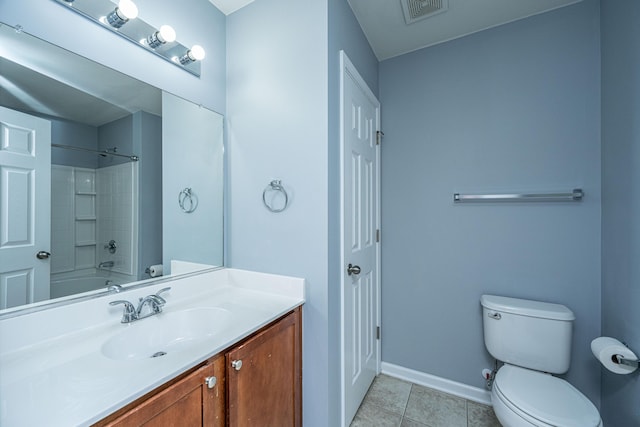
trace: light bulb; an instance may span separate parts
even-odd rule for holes
[[[168,25],[162,25],[159,31],[157,31],[152,34],[145,39],[141,40],[141,44],[142,43],[146,42],[149,47],[153,49],[164,44],[168,42],[174,42],[176,39],[176,34],[172,27]]]
[[[203,60],[205,57],[205,50],[199,45],[193,45],[189,52],[189,56],[195,61]]]
[[[106,22],[113,27],[117,29],[121,27],[131,19],[135,19],[138,15],[138,9],[134,2],[130,0],[120,0],[117,7],[106,17]]]
[[[199,45],[195,45],[190,49],[182,56],[177,59],[182,65],[186,65],[191,63],[197,61],[204,59],[205,55],[205,50]]]
[[[135,19],[138,15],[138,9],[134,2],[130,0],[120,0],[118,4],[118,9],[123,17],[128,20]]]
[[[160,28],[159,34],[159,38],[163,40],[164,43],[170,43],[175,41],[176,39],[176,33],[174,29],[170,26],[168,25],[162,25]]]

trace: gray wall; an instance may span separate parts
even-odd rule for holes
[[[222,188],[223,172],[222,168],[223,144],[223,116],[167,93],[163,93],[162,98],[163,117],[162,122],[162,196],[163,212],[162,239],[164,272],[170,272],[170,260],[178,260],[217,266],[223,265],[222,243],[223,239]],[[178,201],[179,194],[186,188],[191,188],[197,204],[191,213],[185,213],[181,208]],[[184,203],[187,209],[192,206],[188,203]]]
[[[97,150],[98,138],[98,131],[96,127],[51,117],[46,117],[51,123],[52,144],[57,144]],[[96,154],[72,150],[52,147],[51,160],[52,164],[89,168],[96,169],[98,162]]]
[[[337,121],[335,130],[330,138],[339,138],[339,128],[339,87],[340,76],[339,59],[339,51],[344,50],[349,58],[374,94],[378,95],[378,61],[348,3],[342,0],[328,0],[328,14],[329,66],[328,73],[330,85],[329,95],[330,103],[333,114],[330,123]]]
[[[234,267],[307,278],[307,301],[304,308],[303,371],[303,424],[308,427],[334,425],[337,416],[334,403],[340,390],[330,383],[328,376],[332,369],[337,369],[338,355],[329,353],[327,216],[328,180],[327,164],[328,116],[327,0],[304,2],[297,0],[259,0],[227,17],[227,124],[229,169],[229,264]],[[289,193],[290,207],[278,214],[270,213],[262,204],[262,192],[271,180],[280,179]]]
[[[105,124],[98,127],[98,151],[110,151],[114,148],[117,149],[116,153],[129,155],[134,154],[133,116],[133,115],[131,114],[121,118]],[[104,157],[96,155],[98,159],[98,167],[101,168],[129,162],[130,160],[126,158],[117,156],[108,156]]]
[[[636,0],[602,0],[602,28],[602,166],[603,188],[602,209],[603,254],[602,259],[602,336],[611,336],[626,342],[635,353],[640,355],[640,148],[640,51],[640,3]],[[640,425],[640,382],[638,372],[628,375],[616,375],[602,368],[602,414],[605,425],[616,426]]]
[[[578,4],[516,22],[380,63],[380,96],[383,107],[382,128],[385,133],[382,150],[382,297],[383,361],[477,387],[485,387],[480,370],[493,364],[483,344],[480,296],[485,293],[557,302],[569,306],[575,313],[572,365],[567,378],[598,405],[600,400],[598,366],[590,350],[590,341],[600,334],[600,105],[599,2],[587,0]],[[453,192],[565,191],[581,186],[587,195],[581,203],[537,203],[453,205]]]
[[[162,264],[162,118],[146,112],[140,111],[133,114],[133,154],[139,155],[139,207],[138,212],[139,216],[138,273],[138,278],[148,278],[144,270],[151,265]]]

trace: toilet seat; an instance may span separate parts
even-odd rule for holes
[[[517,417],[509,417],[523,422],[518,422],[513,425],[546,427],[550,426],[563,427],[598,427],[602,425],[598,410],[587,398],[568,382],[548,374],[506,364],[499,369],[493,384],[492,400],[497,413],[513,412]]]

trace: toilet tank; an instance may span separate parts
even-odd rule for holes
[[[560,374],[569,370],[571,350],[572,324],[575,319],[573,312],[565,306],[557,304],[498,296],[488,295],[482,295],[481,302],[483,309],[483,324],[485,345],[490,354],[495,358],[506,363],[544,372]]]

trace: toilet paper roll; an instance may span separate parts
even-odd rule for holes
[[[163,266],[160,264],[156,265],[153,265],[149,267],[149,273],[151,277],[153,277],[162,276],[163,272]]]
[[[633,372],[638,368],[615,362],[615,355],[620,355],[629,360],[638,360],[637,356],[632,351],[619,341],[617,339],[609,337],[598,337],[592,341],[591,348],[594,355],[602,364],[606,368],[612,372],[619,374],[628,374]]]

